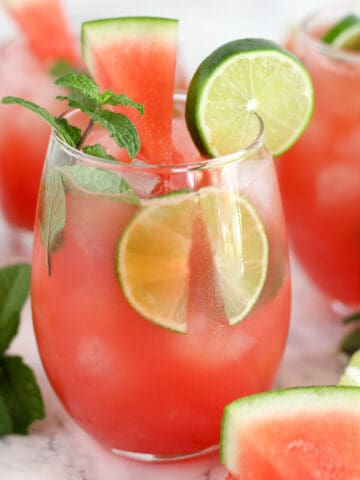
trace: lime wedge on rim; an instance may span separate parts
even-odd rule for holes
[[[186,329],[189,292],[189,282],[191,274],[189,262],[193,239],[193,225],[195,221],[202,221],[206,228],[216,273],[216,281],[229,323],[233,325],[242,320],[253,308],[263,288],[267,275],[269,248],[265,229],[255,208],[244,198],[239,195],[218,189],[209,187],[195,193],[172,195],[155,199],[152,206],[150,201],[130,223],[119,241],[117,256],[117,269],[119,281],[125,296],[132,307],[145,318],[168,329],[184,333]]]
[[[265,125],[265,143],[273,155],[279,155],[288,149],[299,137],[309,122],[313,111],[313,89],[310,77],[306,69],[297,58],[273,42],[262,39],[242,39],[225,44],[216,50],[200,64],[190,84],[186,104],[186,119],[189,130],[196,145],[201,152],[213,157],[236,152],[250,145],[259,133],[259,122],[253,112],[258,112]]]
[[[349,14],[343,18],[337,23],[322,37],[322,41],[329,44],[333,45],[337,47],[349,50],[360,50],[360,17],[353,14]]]
[[[351,357],[347,366],[341,378],[340,377],[339,385],[350,386],[360,386],[360,350],[356,351]]]

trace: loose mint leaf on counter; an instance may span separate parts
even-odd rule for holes
[[[94,100],[97,104],[101,104],[101,100],[99,88],[93,80],[88,76],[84,74],[78,73],[71,73],[59,78],[55,82],[55,84],[71,89],[74,89],[79,91],[84,95]]]
[[[6,351],[17,332],[20,320],[21,311],[29,293],[30,283],[30,275],[31,269],[29,264],[16,264],[4,267],[0,269],[0,354]]]
[[[49,277],[51,274],[51,253],[55,251],[62,244],[62,232],[65,226],[66,218],[66,201],[62,177],[57,168],[52,168],[47,177],[45,185],[45,192],[41,191],[40,200],[40,234],[41,240],[46,250],[47,265]]]
[[[90,155],[103,159],[117,161],[114,157],[107,153],[103,146],[99,144],[94,144],[96,145],[87,145],[82,148],[83,152],[89,155]]]
[[[125,95],[123,94],[116,94],[110,90],[105,90],[101,96],[101,105],[122,106],[129,106],[137,109],[140,114],[143,115],[144,111],[143,105],[135,102]]]
[[[130,157],[132,158],[136,156],[140,150],[140,142],[137,130],[133,123],[125,115],[107,110],[101,110],[96,113],[90,115],[93,121],[101,124],[120,147],[124,147],[127,151]]]
[[[66,189],[70,191],[77,190],[83,191],[84,193],[105,195],[107,198],[111,198],[133,205],[139,205],[140,201],[133,189],[122,177],[111,171],[99,168],[80,165],[75,165],[71,166],[65,166],[61,168],[63,178]]]
[[[43,419],[45,415],[44,406],[41,394],[34,375],[30,368],[22,362],[21,356],[2,356],[0,359],[0,398],[3,400],[0,403],[0,410],[5,406],[8,413],[3,426],[4,430],[9,428],[9,417],[11,418],[12,428],[12,433],[23,434],[27,434],[29,427],[34,420]]]
[[[0,394],[0,437],[4,435],[5,435],[13,433],[13,425],[12,420],[7,407],[4,400]],[[0,379],[1,377],[1,369],[0,371]]]
[[[69,124],[66,119],[62,118],[58,118],[53,115],[49,112],[43,108],[29,101],[16,97],[10,96],[2,98],[1,103],[6,104],[16,104],[24,107],[36,113],[42,117],[50,126],[52,126],[62,140],[69,145],[73,147],[76,147],[80,141],[82,136],[81,130],[78,128]]]

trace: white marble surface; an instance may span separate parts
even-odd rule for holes
[[[226,471],[219,465],[217,454],[204,459],[173,464],[142,464],[120,458],[106,451],[81,430],[67,415],[52,391],[44,372],[37,352],[31,320],[29,301],[23,313],[20,332],[10,349],[15,353],[21,354],[34,369],[45,398],[47,418],[33,425],[30,437],[10,436],[0,439],[0,480],[224,480]],[[342,370],[345,359],[337,353],[339,340],[345,332],[337,317],[332,311],[327,301],[315,290],[293,260],[292,264],[293,282],[293,301],[290,334],[282,365],[276,380],[276,386],[288,386],[314,384],[329,384],[336,383]],[[5,231],[0,229],[0,242],[2,246],[0,263],[7,263],[10,259],[19,260],[21,255],[13,256]]]

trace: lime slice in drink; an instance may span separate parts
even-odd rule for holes
[[[352,386],[360,386],[360,350],[356,351],[351,357],[349,362],[341,378],[340,377],[339,385]]]
[[[209,187],[196,193],[171,195],[155,200],[153,205],[149,202],[130,223],[120,240],[117,255],[117,267],[119,280],[125,296],[134,309],[147,319],[166,328],[179,332],[186,332],[189,285],[191,273],[190,262],[190,255],[193,245],[193,228],[194,222],[202,221],[207,232],[214,263],[219,294],[222,299],[229,323],[233,325],[243,319],[255,305],[265,282],[268,263],[268,242],[264,227],[255,209],[248,201],[236,194]]]
[[[343,18],[330,29],[322,38],[324,42],[335,46],[341,48],[351,50],[360,50],[360,17],[353,14],[350,14]]]
[[[189,130],[196,145],[201,152],[213,157],[238,151],[252,143],[259,132],[259,122],[253,112],[259,113],[265,125],[265,143],[274,155],[279,155],[288,149],[299,137],[309,122],[313,108],[313,89],[310,77],[306,69],[298,59],[271,41],[260,39],[242,39],[225,44],[215,51],[200,64],[190,84],[186,105],[186,119]]]

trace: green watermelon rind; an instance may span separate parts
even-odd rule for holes
[[[142,39],[148,32],[152,37],[155,35],[166,39],[166,36],[172,36],[177,33],[178,20],[176,19],[161,17],[140,17],[128,17],[108,18],[83,22],[81,32],[81,42],[83,58],[87,66],[91,66],[91,46],[95,44],[99,46],[105,47],[116,43],[116,33],[122,40],[124,37],[124,32],[128,32],[129,37]],[[136,59],[134,59],[134,69],[136,69]]]
[[[278,415],[279,421],[285,422],[287,417],[294,418],[298,415],[300,423],[303,414],[329,411],[329,415],[336,409],[354,417],[354,421],[360,421],[360,388],[349,386],[319,386],[315,387],[294,387],[257,394],[241,398],[231,403],[225,407],[222,422],[220,444],[220,460],[232,474],[240,475],[238,461],[241,454],[238,439],[238,433],[242,427],[251,432],[251,423],[264,420],[264,425],[270,419],[274,420]]]

